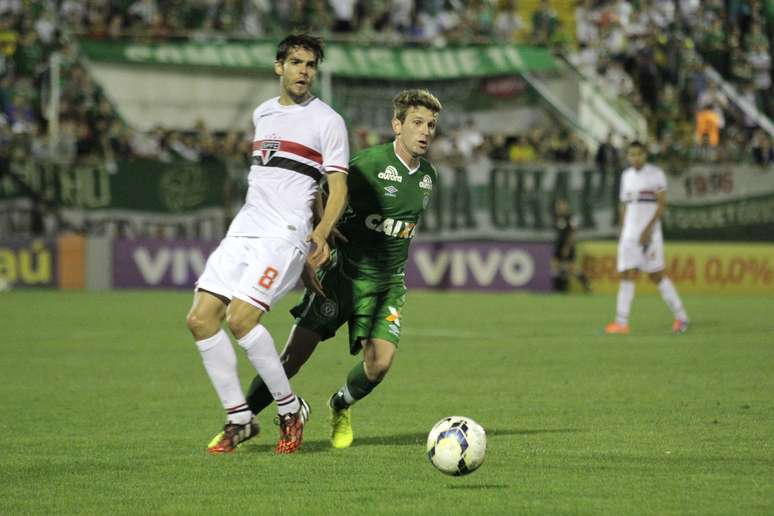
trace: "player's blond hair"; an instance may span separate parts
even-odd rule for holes
[[[441,112],[443,108],[441,102],[431,93],[425,89],[410,89],[401,91],[393,99],[394,118],[398,119],[401,123],[405,121],[405,118],[409,108],[414,107],[424,107],[436,114]]]

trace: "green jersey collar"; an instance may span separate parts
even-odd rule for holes
[[[413,175],[420,167],[421,163],[418,159],[418,163],[417,166],[413,169],[410,168],[408,164],[403,161],[403,160],[397,152],[396,147],[397,143],[397,139],[393,141],[393,151],[395,155],[400,161],[408,171],[409,175]]]

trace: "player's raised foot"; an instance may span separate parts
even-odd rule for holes
[[[689,324],[687,320],[675,319],[672,325],[672,332],[676,334],[685,333],[688,328]]]
[[[617,322],[613,322],[606,325],[604,329],[605,333],[609,335],[612,334],[620,334],[624,335],[629,334],[630,328],[628,324],[622,324]]]
[[[242,424],[228,423],[224,426],[224,430],[215,436],[208,445],[207,450],[210,454],[220,454],[233,452],[240,444],[259,434],[260,428],[257,422],[253,418],[246,424]]]
[[[340,410],[336,410],[332,405],[333,395],[329,401],[329,405],[331,418],[331,443],[333,447],[339,449],[348,448],[353,443],[353,433],[351,421],[351,407]]]
[[[311,410],[308,404],[298,395],[300,406],[298,412],[286,414],[279,416],[280,438],[275,448],[275,454],[288,454],[296,452],[301,446],[303,439],[303,429],[305,424],[309,419]]]

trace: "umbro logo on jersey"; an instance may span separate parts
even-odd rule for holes
[[[273,156],[280,148],[281,143],[277,140],[262,140],[259,147],[258,152],[264,165],[267,165]]]
[[[419,184],[420,188],[426,189],[428,190],[432,190],[433,186],[433,184],[432,180],[430,176],[426,174],[424,176]]]
[[[384,187],[385,195],[391,197],[396,197],[396,195],[399,190],[393,185],[389,185],[391,186]]]
[[[380,179],[401,183],[403,179],[398,172],[395,167],[391,166],[387,166],[385,170],[379,173],[377,176]]]

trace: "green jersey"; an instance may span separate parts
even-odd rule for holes
[[[349,198],[348,205],[337,227],[349,241],[339,246],[339,254],[345,270],[350,277],[385,279],[403,273],[408,256],[409,245],[417,230],[417,225],[429,202],[436,179],[436,171],[428,161],[422,158],[417,169],[411,171],[396,154],[393,141],[385,144],[364,149],[355,155],[350,162],[348,182]]]

